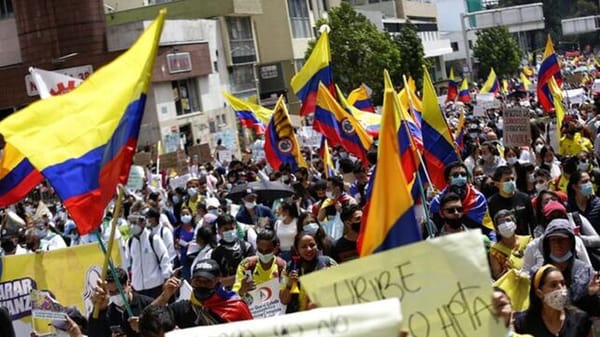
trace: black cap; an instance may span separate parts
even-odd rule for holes
[[[201,277],[213,280],[220,276],[220,268],[217,262],[211,259],[205,259],[197,262],[195,266],[192,274],[192,278],[197,277]]]

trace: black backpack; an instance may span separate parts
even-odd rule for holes
[[[159,257],[155,250],[154,245],[154,233],[150,233],[149,236],[149,242],[152,250],[156,258],[157,264],[160,266],[161,257]],[[133,236],[128,239],[128,250],[130,262],[130,266],[132,263],[131,251],[132,239],[134,238]]]

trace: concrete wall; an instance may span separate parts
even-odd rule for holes
[[[263,14],[252,16],[252,20],[255,28],[257,45],[261,63],[269,63],[293,58],[292,45],[292,36],[287,5],[287,1],[279,0],[263,0]]]
[[[436,5],[419,1],[400,0],[397,2],[398,12],[398,18],[419,17],[426,17],[436,19],[437,15]]]
[[[21,54],[18,36],[17,31],[16,22],[14,18],[0,20],[0,66],[4,66],[8,65],[17,64],[21,62]]]

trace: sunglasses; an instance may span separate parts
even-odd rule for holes
[[[463,208],[461,207],[451,207],[443,209],[443,210],[448,213],[463,213]]]
[[[457,178],[460,176],[461,177],[465,177],[468,175],[464,172],[456,172],[452,174],[452,177]]]

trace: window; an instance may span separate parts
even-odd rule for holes
[[[307,0],[288,0],[289,13],[293,36],[295,38],[308,38],[312,37],[312,33],[311,28],[307,3]]]
[[[451,47],[454,52],[460,51],[459,50],[458,42],[451,42]]]
[[[234,64],[256,62],[256,53],[255,49],[251,22],[249,17],[227,17],[227,22],[232,62]]]
[[[230,76],[231,76],[230,80],[233,92],[239,92],[243,91],[252,90],[256,87],[255,81],[254,70],[253,65],[244,65],[240,66],[232,66]]]
[[[210,120],[209,121],[209,132],[212,133],[216,133],[217,131],[216,124],[214,120],[212,119]]]
[[[295,72],[299,72],[302,68],[305,62],[304,63],[304,59],[296,59],[294,60]]]
[[[0,19],[2,18],[6,18],[13,17],[14,13],[12,4],[12,0],[0,0]]]
[[[178,116],[195,112],[201,111],[200,101],[196,84],[195,79],[188,79],[184,80],[173,81],[172,84],[173,96],[176,107],[176,112]]]
[[[472,40],[468,40],[468,43],[469,49],[473,49],[473,41]]]

